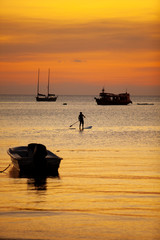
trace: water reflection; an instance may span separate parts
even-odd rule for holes
[[[39,177],[35,177],[29,178],[27,179],[28,189],[31,190],[41,190],[39,191],[44,190],[42,191],[47,190],[47,179],[48,177],[41,176],[43,177],[37,176]],[[60,178],[59,174],[57,177],[57,175],[55,176],[50,176],[50,178],[55,178],[53,179],[57,178],[55,179],[60,179]]]
[[[14,178],[27,178],[28,189],[31,190],[47,190],[47,179],[48,177],[53,178],[61,179],[60,178],[58,170],[56,173],[55,173],[48,175],[22,175],[14,166],[10,169],[9,173],[9,177]]]
[[[32,189],[37,190],[47,190],[47,178],[43,177],[42,178],[38,177],[36,178],[30,178],[27,180],[28,188],[28,189],[32,190],[30,189],[34,190]]]

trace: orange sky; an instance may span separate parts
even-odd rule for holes
[[[53,86],[55,94],[98,94],[102,87],[105,86],[106,91],[117,93],[128,90],[131,94],[136,95],[143,94],[158,95],[160,92],[160,80],[159,76],[160,70],[159,59],[160,53],[159,12],[160,8],[158,0],[114,0],[110,1],[102,0],[83,0],[79,1],[65,0],[48,0],[44,1],[40,0],[30,0],[26,1],[14,0],[1,0],[0,7],[1,27],[0,34],[0,94],[4,93],[16,94],[36,94],[37,71],[40,67],[40,83],[41,93],[46,91],[48,67],[51,69],[51,91]]]

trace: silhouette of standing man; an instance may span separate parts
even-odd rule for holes
[[[81,111],[78,118],[80,123],[79,124],[79,129],[82,130],[84,129],[84,119],[85,117],[82,113]],[[81,127],[82,127],[82,128],[81,129]]]

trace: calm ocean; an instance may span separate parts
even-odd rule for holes
[[[12,165],[4,173],[0,173],[0,239],[10,239],[69,240],[160,240],[160,97],[131,96],[133,104],[126,106],[97,106],[93,96],[59,96],[56,102],[36,102],[34,96],[16,96],[0,95],[0,170],[5,169],[11,161],[7,153],[9,147],[29,145],[28,143],[35,142],[44,144],[47,148],[63,158],[59,170],[59,178],[47,178],[44,182],[37,183],[34,179],[20,178],[11,176]],[[77,123],[70,129],[70,125],[77,121],[80,110],[86,116],[84,125],[93,127],[80,132]],[[151,103],[154,105],[137,105],[137,103]]]

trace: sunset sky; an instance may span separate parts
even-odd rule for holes
[[[38,69],[40,67],[40,86],[41,92],[46,93],[48,68],[50,68],[51,74],[51,89],[57,94],[98,94],[104,85],[106,91],[115,93],[127,91],[134,95],[160,95],[160,66],[159,62],[160,58],[160,5],[158,0],[93,0],[83,0],[79,1],[67,0],[29,0],[25,1],[17,0],[0,0],[0,16],[1,20],[0,29],[0,94],[35,94],[37,81]]]

